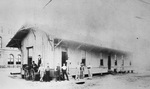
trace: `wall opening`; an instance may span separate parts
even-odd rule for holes
[[[9,65],[13,65],[14,63],[14,55],[12,54],[9,55],[8,63]]]
[[[67,52],[64,52],[63,50],[62,55],[62,60],[61,64],[63,67],[64,62],[66,66],[66,63],[67,65],[66,60],[68,60],[68,56]]]
[[[112,70],[111,69],[111,55],[109,55],[108,58],[108,71]]]
[[[87,51],[83,50],[81,52],[82,59],[81,57],[81,62],[85,67],[86,65],[86,52]]]
[[[103,59],[100,59],[100,66],[104,66]]]
[[[81,62],[85,67],[86,65],[86,59],[83,58]]]
[[[18,54],[18,57],[16,61],[16,64],[19,65],[21,64],[21,56],[22,55]]]
[[[117,66],[117,60],[115,60],[115,66]]]
[[[27,47],[27,56],[28,60],[27,61],[28,65],[31,65],[32,64],[33,52],[33,46],[29,47]]]

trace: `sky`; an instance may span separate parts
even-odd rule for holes
[[[148,0],[52,0],[46,7],[45,5],[50,1],[48,0],[0,0],[0,25],[4,25],[13,28],[11,29],[17,31],[22,25],[27,23],[48,25],[50,29],[54,29],[55,30],[60,31],[62,36],[64,36],[67,38],[75,37],[79,40],[76,35],[81,35],[84,39],[86,41],[99,45],[120,50],[129,51],[133,54],[133,58],[134,63],[140,66],[149,66],[150,61],[149,57],[150,51],[150,39],[149,41],[150,35],[149,36],[150,30],[150,1]],[[64,32],[68,35],[62,34]]]

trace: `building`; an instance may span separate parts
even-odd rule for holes
[[[0,33],[0,67],[20,67],[21,63],[21,54],[19,50],[18,49],[9,47],[10,48],[6,47],[6,44],[10,41],[14,34],[15,33],[11,30],[3,26],[1,26]]]
[[[7,45],[7,47],[12,47],[19,48],[21,51],[22,59],[22,63],[25,64],[29,64],[33,61],[35,61],[36,64],[38,61],[38,55],[41,55],[42,57],[42,64],[43,62],[44,66],[49,65],[51,69],[55,69],[55,68],[59,63],[61,67],[63,63],[66,63],[69,69],[69,73],[73,76],[75,71],[74,71],[76,67],[79,63],[83,63],[86,66],[91,65],[93,73],[101,73],[114,70],[114,68],[117,68],[117,71],[124,70],[129,70],[129,67],[131,67],[131,61],[129,60],[129,56],[128,52],[117,50],[110,48],[102,47],[95,44],[95,45],[88,43],[87,42],[87,41],[82,39],[82,37],[78,38],[80,36],[75,36],[81,41],[75,40],[74,40],[71,38],[66,39],[62,38],[59,37],[59,33],[54,35],[51,31],[50,29],[46,29],[45,27],[35,26],[29,25],[31,26],[24,26],[18,31]],[[87,69],[85,67],[85,73],[87,73]],[[64,31],[64,36],[67,35]]]

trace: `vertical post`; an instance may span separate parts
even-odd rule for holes
[[[115,53],[115,64],[117,68],[117,55]]]
[[[115,62],[117,60],[116,53],[115,55]]]
[[[55,51],[56,47],[55,49],[54,37],[53,40],[51,41],[53,41],[52,45],[53,55],[53,67],[55,70],[56,65],[55,67],[55,58],[56,52],[55,54],[56,50]]]
[[[13,59],[13,69],[15,66],[15,59],[16,59],[14,55],[12,56],[14,56]]]
[[[114,72],[117,73],[117,55],[115,53],[115,57],[114,68]]]
[[[122,54],[122,71],[124,71],[124,56]]]
[[[103,55],[101,51],[100,56],[100,58],[103,59]]]
[[[109,54],[108,57],[108,72],[111,72],[111,54]]]

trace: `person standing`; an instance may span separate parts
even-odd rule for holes
[[[79,62],[76,68],[76,74],[75,79],[78,80],[79,80],[80,76],[80,67]]]
[[[92,70],[91,72],[92,66],[89,64],[87,67],[88,71],[88,75],[89,79],[92,79]]]
[[[68,60],[66,60],[67,65],[66,63],[67,67],[67,73],[70,74],[70,70],[71,62],[69,59],[69,57]]]
[[[83,79],[84,77],[84,67],[83,63],[81,63],[80,72],[80,78]]]
[[[37,64],[33,61],[32,64],[32,66],[35,72],[37,72],[38,68]]]
[[[46,83],[48,81],[50,81],[50,68],[48,64],[47,67],[45,70],[45,79]]]
[[[56,68],[56,81],[60,81],[61,79],[60,71],[61,71],[60,65],[59,62]]]
[[[62,67],[63,80],[65,80],[65,75],[67,79],[69,81],[68,75],[67,72],[67,68],[65,64],[65,62]]]
[[[41,64],[38,70],[38,71],[40,74],[40,80],[42,83],[43,79],[45,73],[45,69],[42,64]]]
[[[42,63],[41,59],[41,55],[38,55],[38,66],[39,68],[41,63]]]

